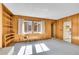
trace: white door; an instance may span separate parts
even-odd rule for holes
[[[65,21],[63,27],[64,28],[63,31],[63,37],[64,41],[71,42],[71,21]]]

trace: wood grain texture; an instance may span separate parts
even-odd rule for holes
[[[14,21],[13,23],[14,23],[14,30],[16,35],[15,35],[15,42],[17,42],[17,41],[25,41],[23,38],[24,38],[24,36],[28,36],[29,37],[28,39],[25,40],[28,41],[29,38],[30,41],[32,41],[32,40],[42,40],[42,39],[48,39],[48,38],[51,38],[51,24],[55,22],[47,19],[43,19],[43,18],[36,18],[36,17],[18,16],[17,15],[13,17]],[[32,34],[26,34],[26,35],[22,35],[22,34],[20,35],[18,34],[18,19],[19,19],[21,18],[25,20],[29,20],[29,19],[33,21],[45,21],[45,33],[39,34],[38,33],[35,34],[35,33],[32,33]],[[22,39],[21,39],[22,38]]]
[[[77,44],[79,45],[79,15],[76,15],[72,16],[72,43]]]
[[[62,18],[56,21],[56,38],[59,39],[63,39],[63,23],[66,21],[71,21],[72,26],[71,31],[71,36],[72,34],[71,41],[73,44],[78,44],[79,46],[79,14],[74,14],[76,15],[67,16],[69,17]],[[61,20],[61,21],[60,22],[60,20]]]
[[[56,38],[62,40],[63,40],[63,20],[61,19],[59,20],[57,20],[56,25]]]
[[[0,4],[0,48],[2,48],[2,4]]]
[[[2,3],[2,12],[3,10],[2,15],[2,31],[3,29],[2,34],[2,42],[3,40],[2,45],[4,47],[6,47],[12,44],[14,39],[14,35],[13,26],[13,19],[12,18],[13,14],[7,9],[9,8],[6,8]]]

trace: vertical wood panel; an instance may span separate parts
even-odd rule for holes
[[[79,39],[79,13],[78,15],[78,41]]]
[[[24,36],[29,36],[29,40],[30,40],[37,40],[42,39],[40,40],[45,39],[51,38],[51,25],[52,21],[48,19],[37,18],[35,17],[36,18],[30,17],[32,18],[25,16],[26,17],[22,16],[17,16],[17,15],[13,17],[14,21],[13,24],[14,22],[13,28],[14,26],[15,36],[15,42],[24,41],[22,38],[24,38]],[[40,34],[36,33],[35,35],[35,33],[29,34],[24,34],[26,35],[22,34],[20,34],[22,35],[18,34],[18,19],[20,19],[21,17],[23,21],[24,18],[24,20],[28,20],[31,19],[33,21],[45,21],[45,33]],[[35,38],[36,39],[34,39],[34,38]]]
[[[61,20],[57,20],[56,25],[56,38],[60,39],[61,41],[63,38],[63,20],[59,19]]]
[[[63,22],[65,22],[66,20],[69,20],[70,21],[71,20],[72,28],[71,28],[71,34],[72,36],[71,36],[71,39],[73,44],[74,43],[74,44],[79,44],[79,14],[73,15],[72,16],[69,16],[61,19],[61,20],[60,19],[56,21],[56,38],[58,38],[58,39],[62,39],[62,36],[63,36]],[[61,21],[62,20],[62,21]],[[62,23],[61,22],[62,22]],[[61,31],[62,30],[62,31]]]
[[[79,45],[79,15],[78,14],[73,16],[72,17],[72,22],[73,26],[72,29],[72,43],[77,44]]]
[[[0,48],[2,48],[2,4],[0,4]]]

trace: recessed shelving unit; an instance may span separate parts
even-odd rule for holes
[[[3,7],[3,15],[2,13],[3,17],[3,22],[2,20],[3,24],[3,46],[6,47],[13,43],[14,39],[14,35],[13,26],[13,21],[11,12],[4,6]]]

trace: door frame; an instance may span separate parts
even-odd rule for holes
[[[67,22],[71,22],[71,30],[70,28],[71,34],[70,43],[72,43],[72,21],[70,20],[66,20],[68,21],[64,21],[63,24],[63,40],[66,41],[64,38],[64,23]],[[67,42],[68,42],[68,41],[67,40]]]

